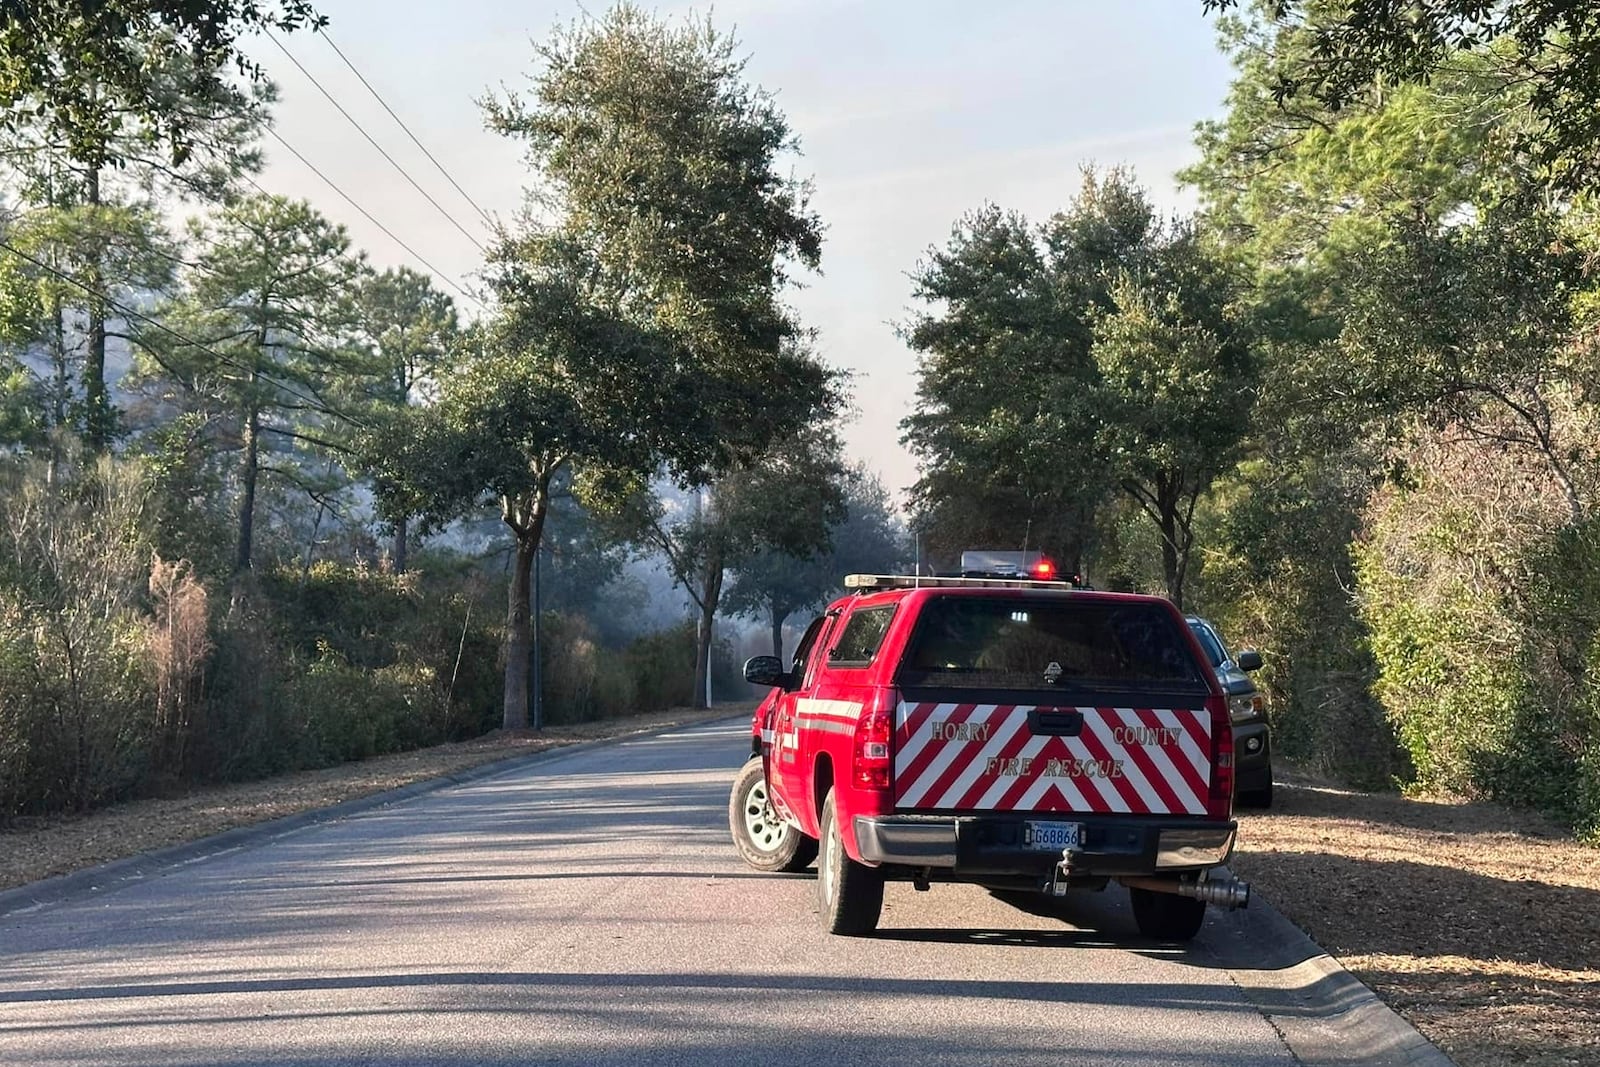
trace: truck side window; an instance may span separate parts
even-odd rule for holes
[[[803,684],[806,669],[809,658],[827,620],[827,616],[818,616],[808,625],[796,647],[791,666],[791,676],[795,679],[797,684]]]
[[[829,656],[830,665],[842,667],[865,667],[872,663],[885,637],[895,610],[893,605],[884,607],[860,609],[852,613]]]

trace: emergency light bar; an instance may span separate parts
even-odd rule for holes
[[[850,574],[844,577],[845,589],[860,591],[925,587],[976,587],[1049,589],[1059,591],[1072,588],[1071,584],[1063,580],[1014,578],[980,578],[974,577]]]
[[[1055,563],[1039,551],[969,550],[962,552],[960,563],[961,576],[979,578],[1029,578],[1039,580],[1052,580],[1058,578]]]

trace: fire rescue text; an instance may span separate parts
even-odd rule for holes
[[[1082,758],[1041,760],[1030,757],[991,757],[986,761],[985,774],[989,776],[1026,776],[1036,773],[1049,777],[1121,779],[1124,775],[1124,761],[1117,759],[1086,759]]]

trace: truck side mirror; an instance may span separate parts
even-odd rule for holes
[[[784,670],[782,662],[777,656],[756,656],[747,660],[744,665],[744,676],[746,681],[753,685],[767,687],[788,686],[788,673]]]
[[[1248,672],[1260,669],[1263,664],[1262,656],[1259,652],[1251,650],[1239,652],[1236,657],[1236,663],[1241,671]]]

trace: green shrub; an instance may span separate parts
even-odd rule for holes
[[[238,598],[217,624],[213,636],[213,650],[207,670],[200,725],[190,750],[194,753],[187,775],[194,780],[249,780],[294,768],[296,751],[291,741],[294,730],[287,688],[297,669],[293,659],[283,648],[266,605],[247,596]]]
[[[151,773],[154,691],[144,663],[145,625],[138,607],[147,581],[150,550],[139,525],[145,498],[136,466],[110,459],[90,461],[65,450],[52,466],[40,461],[10,461],[0,468],[0,708],[1,820],[23,813],[84,809],[134,794]]]
[[[1265,692],[1276,752],[1308,768],[1362,788],[1389,788],[1413,774],[1393,724],[1371,690],[1378,673],[1368,647],[1368,631],[1355,606],[1349,553],[1371,485],[1354,459],[1333,457],[1325,464],[1302,466],[1262,461],[1246,464],[1221,486],[1196,519],[1202,549],[1192,586],[1193,608],[1217,622],[1233,647],[1262,650],[1266,664],[1257,679]]]
[[[297,750],[296,764],[303,767],[324,766],[438,743],[444,739],[446,718],[435,678],[430,670],[412,665],[388,667],[369,672],[352,666],[330,647],[324,646],[314,660],[290,682],[285,691],[294,715],[293,741]]]
[[[695,650],[694,624],[687,622],[633,639],[621,649],[605,648],[591,623],[581,617],[546,612],[541,629],[545,722],[553,726],[686,706],[692,703]],[[734,684],[729,647],[723,641],[714,648],[714,663],[718,671],[712,687],[728,693]]]
[[[1440,439],[1420,443],[1413,458],[1414,484],[1386,488],[1374,497],[1365,536],[1357,549],[1359,598],[1380,674],[1375,688],[1415,763],[1419,785],[1543,809],[1592,836],[1600,826],[1600,643],[1600,519],[1573,523],[1559,491],[1540,464],[1528,457]]]

